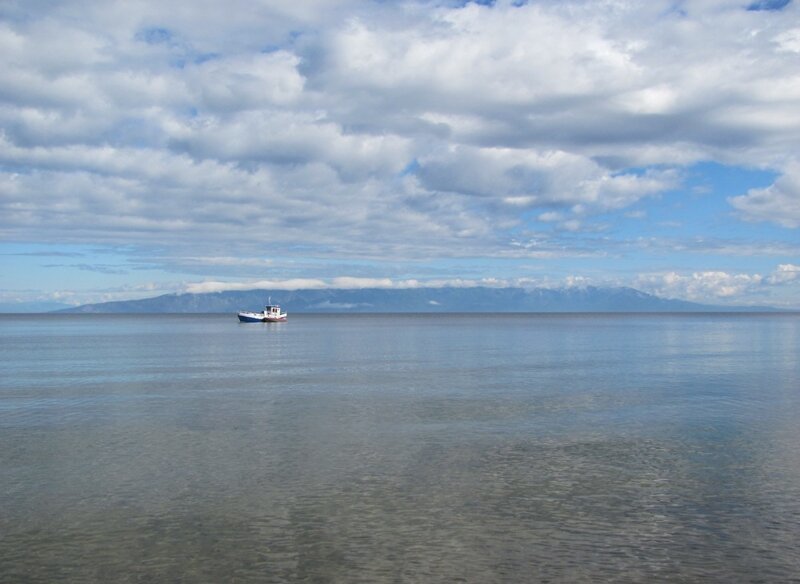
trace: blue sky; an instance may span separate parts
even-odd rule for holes
[[[763,304],[800,309],[800,9],[795,2],[698,1],[360,2],[346,0],[283,2],[22,1],[0,4],[0,308],[50,302],[74,304],[187,292],[248,288],[460,286],[630,286],[662,296],[718,304]]]

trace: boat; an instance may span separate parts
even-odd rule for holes
[[[282,311],[279,305],[266,304],[263,312],[258,312],[240,311],[237,315],[240,322],[281,322],[287,320],[287,313]]]

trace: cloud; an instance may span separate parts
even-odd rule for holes
[[[315,279],[293,279],[280,281],[276,280],[263,280],[247,282],[229,282],[209,281],[197,283],[190,283],[184,286],[185,293],[205,293],[240,290],[266,289],[275,290],[318,289],[325,288],[329,286],[321,280]]]
[[[604,211],[626,207],[646,196],[659,193],[677,185],[675,172],[653,170],[641,175],[630,173],[615,174],[589,158],[562,151],[539,152],[508,148],[481,148],[465,146],[454,146],[418,159],[419,167],[416,173],[422,186],[434,192],[450,192],[496,200],[497,205],[504,204],[514,208],[572,207],[573,211],[585,214],[591,210]],[[553,216],[551,211],[543,216]]]
[[[718,238],[700,236],[688,238],[659,238],[655,237],[641,238],[632,242],[623,242],[620,247],[624,249],[639,249],[661,254],[670,252],[685,253],[696,255],[709,255],[735,257],[756,257],[760,256],[791,257],[800,255],[800,242],[794,243],[789,241],[771,240],[766,239],[762,241],[740,240],[729,238]]]
[[[664,278],[664,285],[674,289],[684,289],[683,296],[690,298],[707,298],[711,297],[728,298],[741,295],[752,288],[760,285],[763,280],[762,276],[755,274],[733,274],[721,271],[694,272],[689,276],[683,276],[673,273],[667,274]]]
[[[678,163],[720,156],[752,161],[753,154],[770,157],[765,147],[773,138],[796,137],[797,125],[774,126],[766,114],[793,118],[792,100],[773,93],[750,91],[753,85],[766,88],[784,78],[795,79],[789,60],[775,52],[775,39],[786,33],[787,20],[747,13],[723,3],[694,4],[688,13],[667,10],[663,3],[616,3],[613,8],[581,2],[517,5],[503,2],[491,7],[471,3],[461,8],[442,7],[391,21],[355,20],[326,34],[314,63],[312,79],[345,102],[345,97],[369,92],[370,101],[351,100],[352,108],[341,105],[343,120],[358,118],[361,124],[411,126],[408,116],[416,118],[416,129],[442,133],[452,141],[482,146],[501,146],[540,150],[559,149],[596,157],[618,157],[623,164]],[[405,121],[387,114],[399,109],[407,114]],[[741,35],[743,27],[754,34]]]
[[[56,302],[75,306],[85,304],[146,298],[169,293],[181,288],[182,283],[173,281],[171,282],[149,282],[91,289],[82,289],[78,290],[60,289],[49,291],[44,291],[32,289],[0,289],[0,303],[41,302]]]
[[[800,281],[800,267],[792,264],[779,264],[772,274],[766,276],[756,273],[736,273],[719,270],[698,271],[690,273],[681,273],[673,271],[659,273],[641,274],[634,281],[633,285],[637,287],[663,297],[684,299],[701,302],[708,302],[716,299],[725,301],[755,299],[768,302],[772,291],[782,286],[792,285]]]
[[[333,171],[330,179],[367,180],[373,177],[392,178],[406,166],[410,153],[408,140],[395,136],[356,135],[345,133],[341,127],[313,113],[261,109],[257,111],[242,111],[233,116],[223,117],[208,116],[202,119],[171,120],[166,129],[166,137],[176,150],[188,152],[193,158],[260,164],[268,167],[277,166],[276,171],[280,171],[282,166],[310,164],[323,165]]]
[[[67,252],[52,250],[45,251],[19,252],[14,253],[2,254],[3,255],[15,256],[30,257],[83,257],[85,254],[81,252]]]
[[[273,266],[276,261],[266,258],[243,257],[235,256],[213,256],[197,257],[190,256],[186,257],[174,257],[169,260],[185,264],[201,266],[242,267],[251,268],[255,267],[264,268]]]
[[[800,266],[792,264],[780,264],[772,275],[768,279],[769,283],[778,285],[793,282],[800,280]]]
[[[114,265],[96,264],[78,264],[73,266],[82,271],[94,272],[111,275],[121,275],[129,273],[128,270]]]
[[[795,228],[800,227],[800,163],[792,162],[787,168],[785,173],[767,188],[750,190],[746,195],[730,198],[729,202],[749,221],[769,221],[788,228]]]
[[[370,288],[395,289],[403,289],[427,287],[433,288],[452,287],[501,287],[530,285],[530,281],[523,279],[506,280],[493,278],[471,279],[456,278],[452,279],[432,279],[423,281],[415,279],[395,280],[388,278],[371,278],[344,276],[339,276],[327,280],[317,279],[257,280],[236,282],[210,281],[186,284],[183,288],[185,292],[194,293],[221,292],[221,291],[261,289],[278,290],[321,289],[366,289]]]
[[[259,261],[206,263],[196,258],[337,258],[342,261],[424,261],[458,257],[511,258],[603,257],[623,245],[591,234],[613,232],[622,213],[645,214],[631,206],[679,189],[687,166],[703,161],[770,169],[782,175],[773,185],[728,198],[740,218],[800,228],[800,172],[790,155],[800,149],[797,3],[781,2],[694,2],[675,7],[672,2],[498,2],[494,3],[313,1],[289,3],[202,0],[199,4],[75,0],[64,2],[4,2],[0,27],[0,232],[5,240],[65,242],[150,247],[150,257],[179,258],[170,267],[197,271],[204,264],[216,278],[276,267]],[[709,285],[710,295],[725,284]]]

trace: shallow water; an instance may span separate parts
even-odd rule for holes
[[[4,582],[227,582],[499,582],[800,581],[800,315],[292,315],[286,324],[239,324],[234,316],[0,315],[0,502],[0,580]]]

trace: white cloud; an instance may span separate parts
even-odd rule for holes
[[[184,257],[171,257],[170,261],[199,266],[204,267],[208,266],[221,267],[267,268],[275,265],[275,260],[264,258],[229,256],[201,256],[197,257],[189,256]]]
[[[272,290],[323,289],[365,289],[369,288],[392,289],[434,288],[453,287],[462,288],[479,287],[491,287],[500,288],[512,286],[530,286],[532,281],[525,279],[499,279],[495,278],[465,279],[460,278],[423,280],[411,279],[370,278],[346,276],[340,276],[325,280],[321,279],[306,279],[231,281],[208,281],[184,284],[183,291],[191,293],[200,293],[239,290],[267,289]],[[572,286],[573,282],[569,282],[565,285]]]
[[[744,301],[785,304],[796,307],[796,296],[793,301],[790,296],[785,299],[780,296],[770,296],[781,286],[792,286],[800,281],[800,267],[792,264],[779,264],[772,273],[766,276],[756,273],[739,273],[716,270],[698,271],[690,273],[681,273],[674,271],[658,273],[641,274],[633,282],[634,286],[663,297],[684,299],[699,302],[711,302],[718,300],[735,303]]]
[[[419,11],[405,28],[354,20],[347,27],[334,32],[329,44],[331,67],[329,73],[341,86],[392,89],[412,87],[424,93],[420,98],[432,105],[441,105],[443,100],[457,97],[461,106],[483,103],[528,104],[554,95],[573,96],[625,85],[636,69],[623,47],[606,37],[601,27],[590,19],[573,19],[538,4],[515,8],[508,5],[500,5],[492,9],[469,3],[461,9],[440,8],[426,9],[426,18],[419,18]]]
[[[286,51],[277,51],[269,54],[241,55],[225,58],[216,58],[188,68],[186,75],[188,85],[197,96],[196,104],[206,107],[213,111],[244,111],[275,106],[290,106],[302,97],[305,80],[297,69],[300,61],[298,56]]]
[[[345,133],[339,125],[326,120],[313,112],[303,113],[261,109],[256,111],[245,110],[233,116],[223,117],[210,116],[192,120],[170,120],[165,129],[168,139],[179,149],[184,149],[196,158],[205,159],[285,165],[318,163],[327,165],[348,180],[367,180],[372,176],[392,177],[403,169],[410,158],[409,142],[400,136],[357,135]]]
[[[783,32],[777,35],[773,40],[779,45],[779,50],[789,52],[800,53],[800,28],[795,28]]]
[[[545,149],[559,148],[586,154],[624,156],[631,163],[658,151],[662,165],[718,155],[723,149],[749,163],[758,151],[756,135],[762,145],[773,137],[797,136],[796,124],[776,128],[766,117],[743,124],[735,116],[766,115],[765,105],[775,103],[775,94],[752,92],[753,83],[766,86],[780,82],[792,73],[791,59],[776,52],[774,40],[791,19],[746,12],[731,4],[695,4],[683,14],[662,2],[599,4],[566,2],[517,6],[504,2],[490,8],[472,3],[460,9],[442,8],[421,12],[390,22],[356,20],[328,34],[322,66],[327,90],[348,95],[369,89],[372,96],[366,111],[357,100],[352,111],[366,117],[402,106],[411,115],[446,129],[454,141]]]
[[[435,193],[446,192],[481,198],[486,205],[494,205],[496,211],[514,215],[521,209],[559,207],[561,211],[546,211],[538,216],[542,222],[560,222],[561,227],[569,230],[580,231],[580,222],[568,218],[570,214],[584,216],[626,207],[645,197],[660,193],[677,185],[677,175],[670,171],[649,171],[643,174],[615,174],[586,157],[561,151],[539,152],[519,149],[458,146],[436,152],[419,159],[420,169],[418,173],[421,186]]]
[[[732,274],[721,271],[708,271],[704,272],[695,272],[688,275],[671,272],[660,274],[639,276],[635,285],[663,297],[685,299],[695,301],[707,301],[711,299],[723,299],[742,295],[762,283],[763,279],[760,275],[738,274]]]
[[[800,280],[800,266],[792,264],[780,264],[772,275],[768,279],[769,283],[778,285],[793,282]]]
[[[172,281],[168,282],[146,282],[94,289],[60,289],[46,292],[38,290],[12,290],[0,289],[0,302],[5,303],[38,302],[57,302],[76,306],[84,304],[147,298],[173,292],[184,285],[180,282]]]
[[[695,4],[683,17],[660,6],[619,4],[598,6],[577,2],[515,6],[501,2],[494,7],[415,4],[359,7],[349,2],[261,6],[237,12],[237,6],[207,1],[200,12],[156,3],[63,3],[41,18],[17,2],[9,11],[20,16],[0,28],[0,46],[4,47],[5,101],[0,117],[7,139],[16,147],[35,151],[19,163],[35,167],[58,163],[59,152],[36,150],[55,144],[116,149],[126,159],[137,148],[167,161],[186,152],[198,160],[260,166],[281,165],[326,166],[335,171],[302,197],[312,203],[325,191],[338,191],[337,181],[383,180],[387,191],[400,171],[416,159],[423,190],[492,197],[505,204],[490,209],[450,197],[444,205],[427,205],[423,211],[433,223],[456,211],[466,222],[481,223],[469,213],[502,213],[501,224],[524,208],[581,203],[582,214],[618,209],[677,183],[665,170],[646,175],[618,172],[629,164],[681,164],[713,156],[774,163],[773,140],[797,140],[797,124],[787,122],[796,90],[786,49],[797,30],[779,20],[722,4]],[[406,191],[396,201],[419,212],[418,199]],[[93,172],[113,173],[116,169],[100,156]],[[723,145],[743,135],[745,125],[750,138],[727,151]],[[473,227],[457,231],[490,236],[491,232]],[[354,197],[349,212],[370,205]],[[302,39],[291,43],[291,29]]]
[[[318,289],[330,287],[324,281],[316,279],[293,279],[289,280],[261,280],[246,282],[231,282],[209,281],[186,284],[184,288],[185,292],[190,293],[206,293],[227,291],[261,289],[280,290],[313,289]]]
[[[770,221],[788,228],[795,228],[800,227],[800,163],[792,162],[787,168],[785,174],[767,188],[750,190],[747,194],[729,199],[730,203],[747,219],[753,221]]]
[[[0,28],[0,233],[7,240],[149,245],[163,250],[163,257],[299,257],[413,261],[460,257],[507,258],[603,257],[613,244],[588,234],[615,226],[609,216],[680,186],[683,167],[702,160],[771,169],[783,174],[774,184],[728,200],[744,219],[800,228],[800,171],[791,157],[800,149],[800,78],[797,73],[798,3],[777,11],[747,11],[741,2],[631,2],[498,2],[493,6],[440,2],[364,3],[349,0],[253,3],[241,0],[182,3],[73,0],[59,3],[13,0],[3,4]],[[757,284],[709,272],[684,283],[688,294],[744,294]],[[231,262],[206,264],[214,278],[240,275]],[[184,260],[182,266],[198,271],[201,260]],[[261,269],[259,261],[239,268]]]

